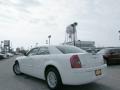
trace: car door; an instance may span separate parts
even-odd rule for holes
[[[49,59],[50,53],[48,49],[48,47],[40,47],[38,52],[36,58],[35,62],[33,62],[34,72],[34,76],[39,77],[37,78],[41,78],[42,77],[43,79],[44,75],[44,66],[45,68],[44,63]]]
[[[32,75],[34,74],[34,64],[36,60],[36,56],[38,55],[39,48],[34,48],[28,52],[26,56],[22,62],[23,72],[27,74]]]
[[[119,51],[120,53],[119,49],[113,49],[111,52],[111,58],[113,63],[117,63],[120,59],[120,55]]]

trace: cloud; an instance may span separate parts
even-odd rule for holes
[[[38,6],[42,4],[37,0],[10,0],[10,2],[14,5],[21,7],[27,7]]]
[[[0,26],[1,28],[0,33],[3,33],[2,29],[3,30],[5,30],[8,34],[7,30],[9,30],[10,35],[8,35],[9,38],[14,40],[15,41],[22,41],[26,36],[26,40],[23,41],[25,42],[29,41],[27,39],[38,42],[39,41],[44,42],[47,37],[48,34],[52,34],[52,42],[55,44],[61,43],[64,41],[66,26],[74,22],[78,22],[77,31],[78,29],[78,39],[83,40],[95,40],[99,46],[100,43],[106,43],[106,45],[112,45],[119,44],[113,39],[117,39],[117,37],[118,36],[114,37],[113,33],[120,28],[119,22],[120,12],[120,8],[119,4],[120,2],[119,0],[113,1],[115,0],[0,0]],[[3,40],[4,39],[7,37],[5,37],[6,33],[5,33],[1,36]],[[110,40],[114,40],[111,44],[110,44]],[[105,33],[104,37],[100,37],[104,35]],[[16,36],[16,40],[14,39]],[[15,34],[14,35],[14,36],[11,35]]]
[[[30,17],[31,12],[26,9],[29,7],[34,7],[41,6],[41,3],[37,0],[1,0],[0,3],[0,11],[1,9],[0,14],[1,14],[3,15],[0,15],[1,17],[2,18],[7,17],[6,20],[5,20],[7,23],[7,19],[9,19],[10,21],[10,19],[14,21],[16,18],[16,21],[21,21],[23,19],[24,20],[24,16],[28,16],[26,17],[25,18]]]

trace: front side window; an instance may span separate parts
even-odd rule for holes
[[[30,50],[27,55],[31,56],[32,55],[38,55],[39,48],[35,48],[31,50]]]

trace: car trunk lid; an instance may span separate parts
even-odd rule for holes
[[[104,64],[103,57],[103,56],[99,54],[95,54],[88,53],[84,54],[78,54],[79,58],[83,68],[87,68],[99,66],[103,64]]]

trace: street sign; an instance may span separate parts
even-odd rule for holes
[[[4,46],[10,46],[10,40],[4,40]]]

